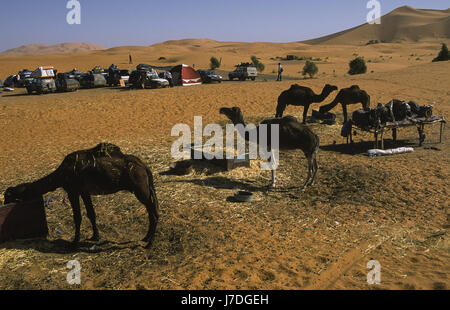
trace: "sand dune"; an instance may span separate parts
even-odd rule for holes
[[[303,43],[314,44],[365,44],[371,40],[376,40],[390,42],[396,42],[411,41],[415,42],[422,41],[430,41],[443,38],[446,39],[450,38],[450,9],[443,10],[416,9],[409,6],[403,6],[381,17],[381,24],[377,25],[364,24],[350,29],[316,39],[304,41]]]
[[[0,55],[27,55],[31,54],[35,55],[44,54],[53,54],[74,53],[105,49],[104,47],[89,43],[84,43],[72,42],[70,43],[64,43],[53,45],[39,44],[35,44],[25,45],[15,48],[4,51]]]

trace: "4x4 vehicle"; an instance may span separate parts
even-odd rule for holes
[[[27,83],[31,81],[33,78],[31,77],[32,73],[33,72],[27,69],[21,70],[18,74],[17,84],[16,87],[26,87]]]
[[[233,80],[235,78],[239,79],[239,80],[243,81],[247,79],[255,80],[257,76],[257,70],[255,67],[248,64],[241,64],[237,65],[235,70],[229,73],[229,80]]]
[[[56,77],[55,82],[57,90],[62,92],[75,91],[79,89],[80,85],[79,81],[74,78],[72,78],[66,73],[58,73]]]
[[[33,79],[28,80],[25,86],[29,94],[36,92],[37,94],[48,93],[56,91],[56,86],[54,78],[55,75],[53,67],[40,67],[31,73],[31,78]]]
[[[83,75],[83,73],[74,68],[74,69],[66,73],[66,75],[68,78],[75,79],[79,81],[80,81]]]
[[[198,70],[197,72],[199,73],[204,83],[209,83],[216,82],[221,83],[221,82],[223,79],[221,75],[219,75],[212,70]]]
[[[131,74],[129,77],[129,84],[131,88],[141,89],[148,88],[161,88],[168,87],[169,83],[167,79],[159,78],[157,71],[150,66],[143,64],[139,64],[135,70]]]
[[[103,74],[97,74],[90,71],[82,76],[80,81],[81,87],[85,88],[89,88],[100,87],[106,86],[107,82]]]

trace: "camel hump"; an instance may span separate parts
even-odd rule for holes
[[[102,142],[90,150],[94,155],[96,157],[106,157],[123,156],[123,153],[122,153],[120,148],[117,146],[113,144],[105,142]]]
[[[296,89],[300,89],[303,87],[297,84],[292,84],[290,88],[290,90]]]

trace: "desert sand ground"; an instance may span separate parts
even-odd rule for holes
[[[127,47],[79,54],[0,57],[0,74],[3,78],[24,68],[34,68],[40,65],[53,65],[61,71],[77,68],[84,71],[96,65],[109,66],[112,62],[124,69],[143,62],[158,65],[195,64],[196,68],[207,67],[210,56],[223,57],[223,71],[231,70],[235,64],[256,54],[266,66],[265,75],[254,82],[225,82],[218,84],[166,89],[132,91],[118,88],[91,89],[70,93],[28,96],[22,88],[0,96],[0,192],[13,185],[42,177],[57,167],[67,153],[106,141],[117,144],[125,151],[141,157],[153,171],[161,210],[159,223],[153,249],[145,250],[139,241],[146,233],[147,219],[145,208],[129,193],[93,197],[101,236],[101,253],[90,253],[87,249],[95,243],[85,241],[80,251],[72,252],[66,246],[73,236],[72,210],[61,203],[51,205],[47,212],[50,233],[47,240],[24,240],[5,243],[0,246],[0,289],[143,289],[449,289],[449,203],[450,131],[445,127],[443,144],[437,144],[439,126],[426,127],[427,140],[424,147],[418,147],[416,130],[399,130],[400,144],[414,146],[415,152],[388,157],[370,158],[363,154],[372,146],[372,136],[359,134],[355,138],[355,145],[346,145],[340,134],[342,116],[340,107],[335,108],[338,118],[338,125],[309,124],[321,139],[318,182],[303,193],[285,188],[302,185],[306,174],[306,160],[300,151],[281,152],[278,173],[282,188],[271,191],[264,189],[270,180],[270,172],[258,170],[256,165],[227,172],[218,171],[210,166],[196,167],[195,172],[186,176],[165,175],[171,161],[170,146],[177,137],[170,137],[171,128],[178,123],[193,124],[194,115],[202,115],[204,124],[215,122],[224,125],[229,122],[217,111],[224,106],[239,106],[250,123],[274,116],[277,96],[293,83],[309,86],[318,94],[327,82],[341,88],[357,84],[371,95],[372,105],[396,98],[434,105],[434,113],[448,117],[450,113],[450,62],[430,63],[440,49],[440,42],[349,46],[337,45],[313,46],[300,43],[278,44],[246,44],[217,42],[209,40],[186,40],[164,43],[151,47]],[[275,82],[276,57],[288,54],[321,58],[317,79],[303,79],[300,73],[304,63],[299,61],[283,62],[285,81]],[[66,281],[66,262],[78,259],[82,267],[82,285],[69,286]],[[347,76],[348,63],[357,55],[365,57],[369,69],[367,75]],[[368,285],[366,263],[374,258],[381,263],[381,285]],[[251,203],[233,203],[226,200],[238,189],[254,191],[256,200]],[[91,237],[90,225],[84,211],[82,229],[83,238]],[[289,107],[285,113],[300,117],[303,107]],[[64,192],[59,190],[44,196],[64,199]],[[128,54],[131,50],[134,65],[128,65]],[[329,103],[338,92],[334,92],[323,103]],[[424,148],[432,145],[440,150]],[[318,109],[319,103],[309,109]]]

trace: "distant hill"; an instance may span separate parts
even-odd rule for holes
[[[329,35],[315,39],[304,41],[301,43],[314,44],[325,44],[336,45],[347,44],[351,45],[360,44],[365,44],[371,40],[390,42],[410,41],[415,42],[440,39],[450,39],[450,9],[444,10],[416,9],[409,6],[403,6],[381,17],[381,24],[364,24],[353,28]]]
[[[106,49],[104,47],[89,43],[83,43],[74,42],[70,43],[64,43],[53,45],[38,44],[34,44],[26,45],[4,51],[0,55],[24,55],[31,54],[35,55],[40,54],[56,54],[73,53]]]

